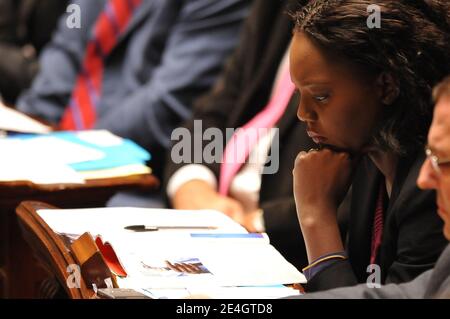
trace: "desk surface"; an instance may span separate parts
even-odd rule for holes
[[[0,182],[0,199],[6,197],[10,198],[12,197],[27,196],[46,193],[67,192],[83,190],[108,189],[115,191],[126,189],[134,189],[151,190],[157,188],[159,185],[157,178],[150,174],[145,174],[141,175],[134,175],[125,177],[111,178],[92,180],[88,180],[83,184],[59,184],[41,185],[26,181]]]
[[[53,232],[41,217],[37,214],[37,210],[45,208],[55,209],[55,207],[44,203],[27,201],[20,204],[16,210],[22,230],[23,236],[31,247],[33,251],[50,273],[53,274],[70,297],[75,299],[88,298],[93,295],[93,291],[88,288],[82,278],[80,278],[79,286],[70,288],[66,284],[70,275],[67,271],[67,266],[78,264],[71,250],[70,243],[66,242],[62,237]]]
[[[5,182],[0,182],[0,297],[30,298],[37,297],[39,285],[47,274],[37,265],[29,246],[24,240],[18,225],[15,213],[15,209],[20,202],[27,200],[42,201],[63,208],[80,208],[104,206],[108,199],[118,191],[127,190],[133,190],[152,191],[160,185],[156,177],[150,174],[145,174],[126,177],[93,180],[89,180],[84,184],[37,185],[27,181]]]

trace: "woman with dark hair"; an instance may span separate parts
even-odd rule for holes
[[[396,283],[408,281],[432,267],[446,245],[446,241],[442,234],[442,222],[436,214],[435,195],[430,191],[420,191],[415,184],[421,165],[425,157],[423,150],[433,111],[431,88],[450,72],[450,5],[443,1],[401,1],[395,0],[378,1],[376,6],[369,0],[315,0],[303,9],[293,14],[296,23],[291,52],[291,77],[301,95],[297,117],[306,124],[309,136],[320,145],[320,149],[300,153],[296,159],[294,171],[294,192],[300,224],[305,241],[310,265],[304,269],[308,282],[308,291],[320,290],[366,282],[373,284]],[[345,250],[339,232],[336,216],[337,207],[349,188],[353,184],[352,205]],[[380,26],[372,27],[369,22],[371,13],[380,17]]]

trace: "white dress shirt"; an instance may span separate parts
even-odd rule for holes
[[[260,138],[250,153],[246,162],[233,179],[230,186],[229,196],[240,202],[246,212],[253,212],[259,209],[259,195],[261,186],[262,172],[274,137],[274,133],[271,129],[268,134]],[[168,195],[169,199],[173,199],[176,193],[182,185],[192,180],[202,180],[209,184],[216,189],[218,188],[218,182],[213,172],[207,167],[201,164],[189,164],[176,171],[169,180],[166,191]],[[258,216],[253,222],[255,229],[261,232],[265,230],[263,217],[263,213],[260,209]],[[282,68],[289,60],[289,50],[287,50],[279,66],[274,84],[277,83]],[[275,93],[273,84],[271,95]]]

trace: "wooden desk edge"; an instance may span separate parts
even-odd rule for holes
[[[51,192],[102,188],[129,189],[153,190],[159,187],[160,183],[158,179],[153,174],[144,174],[140,175],[134,175],[123,177],[87,180],[85,184],[49,184],[47,185],[35,184],[29,181],[0,182],[0,192],[8,192],[8,197],[16,194],[31,194],[43,192]]]
[[[57,209],[57,207],[37,201],[25,201],[20,204],[16,210],[16,213],[19,218],[22,228],[22,233],[24,237],[29,243],[30,233],[26,229],[30,229],[36,237],[38,232],[45,235],[44,243],[45,247],[32,245],[35,254],[38,256],[42,255],[41,249],[45,249],[47,253],[53,256],[56,256],[57,262],[53,257],[51,261],[47,259],[40,260],[52,268],[50,270],[58,269],[58,272],[64,276],[66,282],[68,276],[66,266],[68,264],[77,264],[68,246],[64,242],[60,236],[51,229],[45,221],[41,218],[37,212],[40,209]],[[69,296],[76,299],[89,299],[93,298],[94,294],[93,290],[87,287],[83,280],[80,281],[81,286],[77,288],[72,288],[64,287]],[[65,282],[59,282],[64,286]],[[48,264],[49,261],[52,265]]]

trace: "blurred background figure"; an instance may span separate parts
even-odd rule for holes
[[[81,28],[71,27],[65,22],[71,15],[63,16],[53,39],[40,56],[41,69],[30,89],[19,98],[17,105],[19,110],[58,126],[64,130],[106,129],[119,136],[130,139],[149,150],[152,155],[151,166],[156,177],[160,174],[173,129],[190,116],[192,103],[195,98],[209,89],[219,73],[226,58],[235,47],[242,21],[246,18],[251,0],[192,0],[188,1],[172,0],[104,0],[100,1],[78,0],[71,3],[79,6],[81,15]],[[122,198],[118,205],[151,206],[157,205],[153,200],[146,203],[138,200],[146,198],[138,193],[138,197]]]
[[[59,17],[65,10],[67,3],[65,0],[0,0],[0,56],[2,57],[0,61],[0,94],[7,104],[13,105],[21,91],[29,87],[31,82],[38,70],[38,63],[37,58],[43,47],[48,43],[55,28]]]

